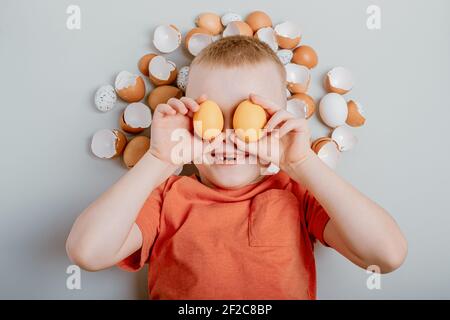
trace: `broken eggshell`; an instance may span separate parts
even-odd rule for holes
[[[357,139],[356,137],[347,126],[341,126],[334,129],[331,135],[331,139],[338,145],[339,151],[348,151],[352,149],[356,144],[357,143]]]
[[[305,93],[308,89],[310,84],[311,76],[310,71],[307,67],[291,63],[285,65],[286,73],[287,87],[291,93]]]
[[[253,36],[253,32],[249,25],[246,23],[242,21],[233,21],[228,24],[223,33],[223,37],[234,36],[238,35],[245,36]]]
[[[341,94],[345,94],[353,88],[354,84],[354,79],[352,73],[347,69],[343,67],[335,67],[328,72],[325,77],[324,82],[324,86],[327,92],[331,92]]]
[[[123,152],[123,161],[126,167],[130,169],[135,166],[138,161],[143,157],[150,147],[150,139],[145,136],[137,136],[130,141],[126,146]]]
[[[195,22],[198,27],[204,29],[208,31],[213,35],[217,35],[221,33],[223,31],[223,27],[220,16],[216,14],[212,13],[201,13],[197,18]]]
[[[349,126],[355,127],[359,127],[364,125],[366,120],[364,116],[363,108],[361,104],[358,102],[354,100],[349,100],[347,104],[348,108],[348,116],[346,122]]]
[[[254,11],[247,16],[245,22],[249,25],[253,32],[254,33],[258,31],[263,28],[271,28],[272,30],[272,21],[270,17],[265,12],[259,11]]]
[[[151,111],[148,106],[140,102],[134,103],[128,105],[125,109],[120,118],[119,123],[122,130],[128,133],[135,134],[139,133],[143,131],[150,126],[152,119]]]
[[[214,41],[214,38],[212,33],[206,29],[198,27],[193,29],[186,34],[185,41],[185,45],[188,52],[194,56],[196,56],[206,47]]]
[[[109,111],[114,108],[114,106],[117,101],[117,95],[114,88],[110,85],[104,85],[97,90],[95,94],[94,101],[96,106],[99,111],[105,112]]]
[[[262,28],[261,28],[256,32],[255,37],[259,40],[267,44],[273,51],[277,52],[278,48],[277,38],[276,37],[273,28],[269,27],[264,27]]]
[[[91,142],[91,150],[93,154],[99,158],[104,159],[110,159],[119,156],[123,151],[127,142],[127,138],[122,132],[118,130],[103,129],[96,132],[93,136]]]
[[[149,64],[152,59],[158,55],[153,53],[152,53],[144,55],[138,62],[138,67],[141,73],[146,76],[148,77],[149,75]]]
[[[324,163],[331,168],[334,169],[336,168],[340,157],[340,152],[336,143],[330,138],[325,137],[317,139],[312,145],[311,148]]]
[[[292,62],[301,65],[303,65],[310,69],[314,68],[318,63],[318,58],[317,54],[314,49],[309,46],[303,45],[298,47],[294,50],[293,55]]]
[[[288,21],[283,23],[279,24],[274,28],[278,43],[281,48],[286,49],[292,49],[296,47],[300,43],[301,37],[301,31],[299,27],[293,22]]]
[[[140,101],[145,95],[145,85],[144,81],[141,76],[135,75],[127,71],[122,71],[117,75],[115,82],[115,89],[119,97],[123,100],[129,103],[136,102]]]
[[[344,98],[340,95],[336,93],[327,93],[321,100],[319,104],[319,113],[322,120],[325,124],[332,128],[344,125],[346,123],[348,112],[347,104]]]
[[[279,58],[283,65],[285,65],[289,64],[292,60],[293,56],[293,52],[291,50],[287,49],[280,49],[282,50],[278,50],[277,53],[278,58]]]
[[[236,21],[243,21],[242,16],[236,13],[229,12],[229,13],[224,14],[221,18],[221,22],[224,27],[228,26],[229,23]]]
[[[154,111],[159,104],[163,103],[167,103],[167,101],[171,98],[177,98],[177,99],[181,98],[183,94],[182,90],[177,87],[166,85],[155,88],[153,91],[151,91],[148,97],[148,104],[153,111]]]
[[[177,69],[175,63],[166,59],[165,57],[158,55],[150,59],[149,68],[149,78],[152,84],[156,86],[167,85],[171,84],[176,81],[177,75]]]
[[[177,27],[173,25],[161,25],[156,28],[154,32],[153,43],[157,50],[163,53],[170,53],[176,50],[180,46],[181,42],[181,34]]]
[[[288,98],[287,105],[287,111],[299,118],[309,119],[314,113],[316,108],[315,102],[314,102],[313,98],[306,94],[302,93],[297,93]]]
[[[186,91],[187,84],[188,82],[190,66],[183,66],[179,71],[177,77],[177,87],[183,91],[183,92]]]

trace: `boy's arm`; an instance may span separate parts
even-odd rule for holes
[[[111,267],[137,250],[142,246],[142,234],[135,222],[138,214],[150,192],[169,177],[175,171],[176,166],[158,159],[148,151],[137,164],[116,183],[87,208],[83,211],[74,224],[67,240],[66,246],[69,257],[78,265],[84,269],[93,271]]]
[[[341,178],[337,174],[318,158],[311,149],[305,158],[296,164],[291,164],[285,169],[291,177],[310,191],[326,211],[330,218],[324,230],[324,238],[325,242],[359,266],[366,268],[371,265],[377,265],[382,273],[393,271],[401,265],[406,256],[407,250],[407,243],[394,219],[382,208]]]

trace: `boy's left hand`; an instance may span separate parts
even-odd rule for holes
[[[251,102],[263,107],[270,117],[265,127],[266,133],[259,141],[247,143],[238,138],[235,134],[230,135],[231,140],[235,143],[238,149],[249,152],[265,162],[274,164],[285,170],[293,165],[302,161],[308,157],[312,152],[310,145],[310,139],[311,135],[306,119],[298,118],[289,112],[284,108],[258,95],[251,94],[249,98]]]

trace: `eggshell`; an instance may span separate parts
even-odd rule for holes
[[[229,12],[229,13],[224,14],[221,18],[221,22],[224,27],[225,27],[230,23],[234,21],[243,21],[242,16],[236,13]]]
[[[123,161],[126,167],[130,169],[136,165],[139,160],[143,157],[150,147],[150,138],[143,136],[137,136],[130,141],[125,148],[123,155]]]
[[[149,64],[152,59],[158,55],[156,54],[152,53],[144,55],[138,62],[138,67],[141,73],[148,77],[149,75]]]
[[[268,27],[272,27],[272,21],[270,17],[264,12],[260,11],[255,11],[251,13],[246,17],[246,22],[250,27],[252,29],[253,33],[257,32],[259,29]]]
[[[277,53],[278,58],[279,58],[283,65],[285,65],[289,64],[292,60],[293,56],[293,52],[291,50],[287,49],[280,49],[282,50],[278,50]]]
[[[178,99],[182,97],[183,93],[179,88],[172,86],[164,85],[166,86],[161,86],[156,88],[152,91],[150,93],[148,97],[148,104],[153,111],[154,111],[159,104],[163,103],[167,103],[167,101],[171,98],[178,98]]]
[[[331,137],[336,144],[338,145],[339,151],[347,151],[351,150],[355,146],[357,142],[357,138],[356,137],[347,126],[341,126],[336,128],[335,128],[332,133]]]
[[[111,111],[109,110],[113,109],[117,100],[117,95],[114,88],[110,85],[107,85],[100,87],[96,92],[94,99],[95,104],[98,110],[104,112]]]
[[[212,33],[208,30],[203,28],[198,27],[191,30],[186,34],[185,41],[185,46],[189,53],[195,56],[202,50],[214,41]]]
[[[160,52],[165,53],[169,53],[174,51],[180,46],[181,42],[181,34],[176,26],[172,25],[160,25],[155,29],[154,34],[153,44]]]
[[[145,95],[145,85],[144,80],[140,76],[132,74],[126,71],[122,71],[117,75],[115,83],[115,88],[118,96],[123,100],[129,103],[141,101]]]
[[[200,104],[200,109],[194,113],[193,118],[193,122],[194,132],[201,138],[206,140],[210,140],[214,138],[220,134],[223,130],[224,122],[223,114],[219,106],[215,102],[208,100]]]
[[[349,126],[355,127],[359,127],[364,125],[366,120],[364,116],[363,109],[363,108],[359,102],[353,100],[349,100],[347,104],[348,108],[348,116],[346,122]]]
[[[327,92],[331,92],[341,94],[346,94],[352,89],[354,85],[354,81],[353,76],[349,70],[343,67],[335,67],[327,73],[324,79],[324,86]]]
[[[177,78],[177,87],[183,91],[186,91],[187,86],[188,82],[190,67],[188,66],[184,66],[179,70]]]
[[[345,100],[341,95],[334,93],[329,93],[322,98],[319,104],[319,111],[321,118],[326,125],[333,128],[344,125],[346,121],[348,114],[347,104]]]
[[[311,146],[311,149],[317,154],[319,150],[320,150],[322,146],[329,142],[330,142],[334,141],[330,138],[328,137],[321,137],[314,141]]]
[[[295,49],[293,55],[292,62],[301,65],[303,65],[310,69],[314,68],[318,63],[318,57],[316,53],[313,48],[309,47],[311,46],[302,45]]]
[[[120,116],[119,121],[120,126],[122,130],[128,133],[135,134],[142,132],[146,128],[150,126],[152,120],[152,116],[149,107],[142,103],[138,102],[139,103],[133,103],[127,106]]]
[[[306,94],[302,93],[297,93],[288,98],[287,110],[298,117],[308,119],[314,114],[316,107],[315,103],[312,97]]]
[[[277,52],[278,48],[277,38],[276,37],[274,31],[271,27],[264,27],[262,28],[261,28],[256,32],[255,37],[259,40],[267,44],[273,51]]]
[[[167,60],[164,56],[157,55],[150,60],[149,67],[149,78],[151,83],[156,86],[169,85],[175,82],[178,74],[176,66],[174,62]]]
[[[281,48],[286,49],[292,49],[296,47],[300,43],[301,39],[301,31],[299,27],[292,22],[288,21],[283,23],[279,24],[274,28],[278,43]]]
[[[242,140],[248,142],[254,142],[260,139],[263,134],[263,130],[262,130],[267,122],[267,114],[265,110],[260,106],[253,103],[247,100],[245,100],[239,104],[234,113],[233,118],[233,126],[235,130],[237,136]]]
[[[220,34],[223,30],[223,26],[221,22],[221,18],[217,14],[211,13],[202,13],[197,17],[196,21],[196,25],[201,28],[208,30],[211,34],[216,35]]]
[[[308,90],[310,83],[311,79],[311,75],[310,71],[307,67],[291,63],[285,65],[286,73],[287,87],[291,93],[304,93]]]
[[[122,132],[118,130],[103,129],[96,132],[93,137],[91,143],[91,150],[95,156],[104,159],[110,159],[119,156],[123,151],[127,142],[127,138]]]
[[[252,37],[253,36],[253,32],[249,25],[246,23],[242,21],[234,21],[230,23],[229,23],[225,29],[223,33],[223,37],[239,35],[244,36],[248,36]]]
[[[340,158],[340,152],[336,143],[330,139],[326,138],[318,142],[313,143],[315,146],[314,150],[319,158],[328,166],[334,170],[337,166],[338,162]]]

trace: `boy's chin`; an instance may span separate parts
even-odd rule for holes
[[[259,165],[254,165],[244,164],[242,165],[221,165],[199,166],[199,171],[202,178],[206,178],[209,182],[215,186],[226,189],[233,189],[240,188],[255,182],[260,179],[261,175],[261,169]]]

